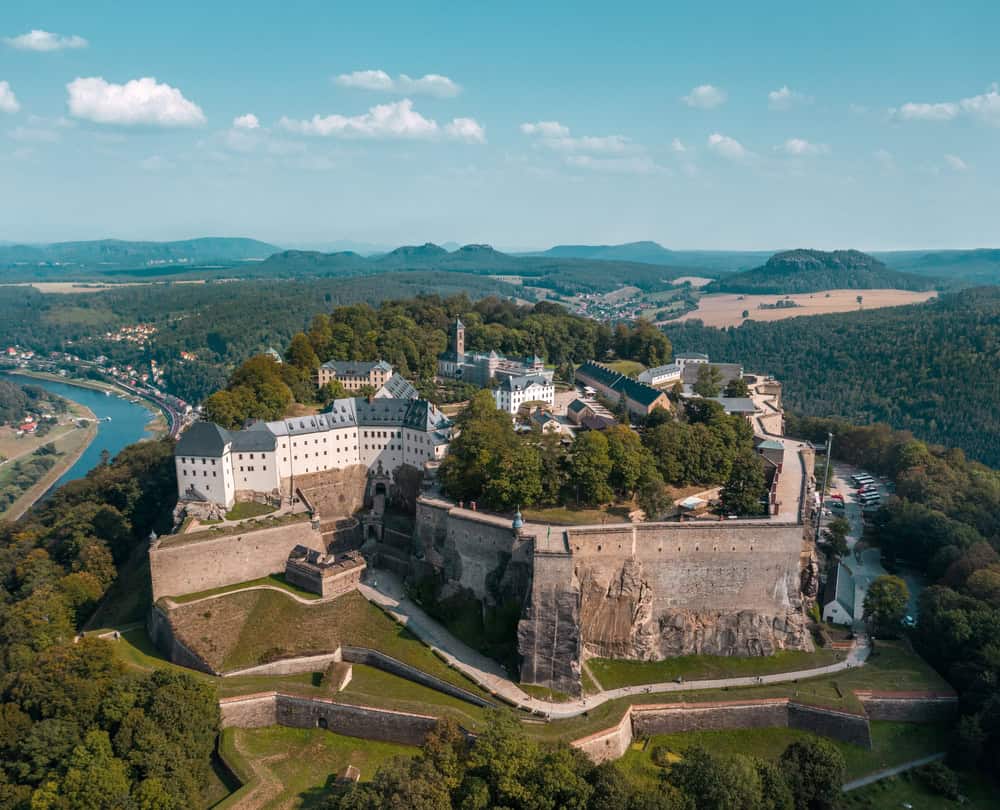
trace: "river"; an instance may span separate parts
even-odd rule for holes
[[[103,391],[59,382],[19,375],[2,375],[22,385],[34,385],[89,408],[98,418],[111,417],[111,421],[99,421],[97,435],[77,460],[55,483],[49,492],[72,480],[84,477],[88,471],[100,463],[102,451],[106,450],[113,457],[126,446],[153,435],[147,428],[156,415],[146,407],[121,399],[114,393],[107,397]]]

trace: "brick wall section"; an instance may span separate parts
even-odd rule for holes
[[[788,727],[788,700],[783,698],[758,701],[660,705],[651,707],[633,706],[632,713],[633,733],[637,736],[647,736],[692,731],[703,731],[748,728]]]
[[[932,723],[953,721],[958,711],[958,698],[952,694],[920,693],[882,693],[861,692],[857,693],[870,720],[884,721],[924,723]]]
[[[836,740],[856,745],[867,750],[873,748],[869,721],[867,717],[828,709],[823,709],[802,704],[790,702],[788,709],[788,727],[807,731]]]
[[[294,546],[299,544],[321,551],[326,551],[321,534],[308,520],[295,523],[218,537],[207,536],[203,539],[180,541],[173,544],[154,543],[149,552],[151,581],[154,601],[163,596],[179,596],[253,580],[284,571],[287,558]]]
[[[435,727],[437,719],[431,716],[336,703],[325,699],[298,697],[274,692],[220,699],[221,727],[255,728],[272,725],[279,725],[302,728],[324,728],[343,735],[416,746],[421,745],[430,731]]]
[[[153,604],[147,617],[147,632],[152,642],[167,658],[172,663],[192,669],[214,675],[219,675],[208,663],[179,640],[176,636],[166,612],[158,606]]]
[[[284,675],[323,671],[330,663],[339,662],[343,659],[339,647],[336,652],[280,660],[265,664],[221,673],[223,677],[230,677],[248,675]]]
[[[615,726],[580,739],[574,741],[570,744],[584,753],[593,761],[597,763],[618,759],[626,753],[633,740],[633,725],[631,707]]]

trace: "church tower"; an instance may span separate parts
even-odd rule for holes
[[[453,351],[460,361],[463,357],[465,352],[465,326],[457,317],[452,329],[451,339]]]

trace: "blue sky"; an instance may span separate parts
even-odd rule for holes
[[[995,246],[1000,244],[1000,51],[996,44],[1000,7],[996,2],[684,3],[480,3],[198,2],[60,2],[5,0],[0,22],[0,240],[43,241],[108,237],[162,239],[209,235],[249,235],[291,247],[347,240],[388,245],[428,241],[487,242],[505,248],[654,239],[672,248],[771,249],[800,246],[875,249]]]

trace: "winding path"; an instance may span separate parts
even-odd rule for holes
[[[845,793],[874,783],[886,778],[897,775],[906,771],[926,765],[945,758],[946,752],[941,752],[910,761],[890,768],[884,769],[860,778],[845,783],[842,788]]]
[[[831,674],[864,664],[870,651],[865,638],[853,647],[844,661],[811,669],[765,675],[649,684],[607,690],[570,702],[547,701],[528,695],[513,681],[501,665],[474,650],[458,639],[404,595],[402,586],[397,578],[388,571],[372,569],[367,582],[359,585],[359,591],[370,601],[382,607],[455,668],[487,691],[522,709],[554,719],[564,719],[581,715],[610,700],[649,693],[682,692],[783,683]]]

